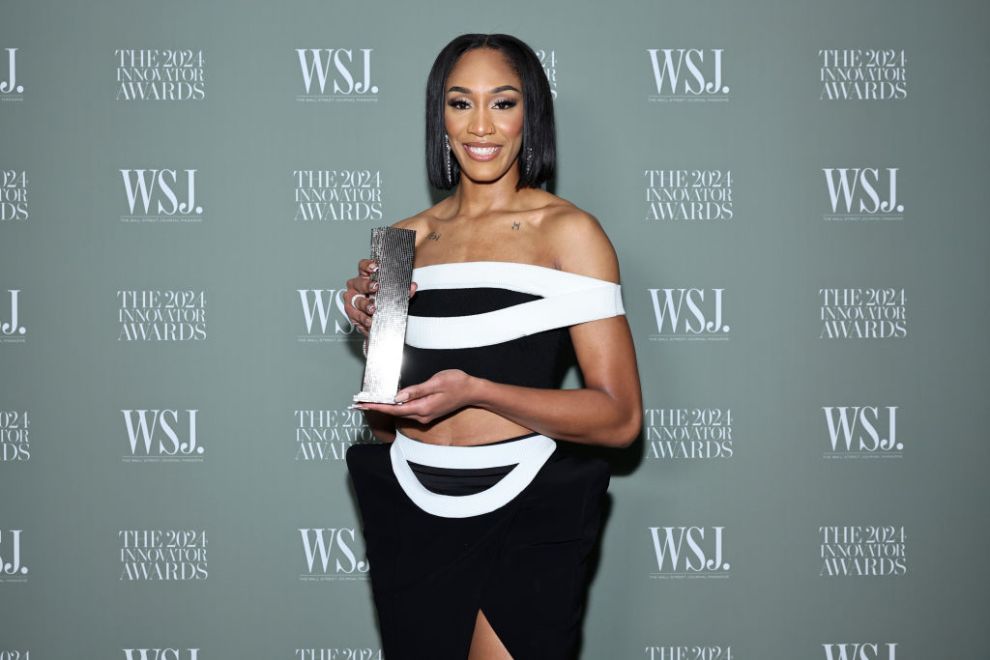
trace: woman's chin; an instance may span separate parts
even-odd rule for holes
[[[495,171],[488,170],[484,171],[473,171],[461,170],[461,176],[465,177],[475,184],[492,184],[502,179],[508,172],[511,168]]]

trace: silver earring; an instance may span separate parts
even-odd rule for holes
[[[444,157],[446,172],[446,179],[449,186],[453,184],[452,178],[451,157],[451,153],[448,135],[445,132],[444,137]]]
[[[526,157],[524,171],[525,175],[529,173],[532,167],[533,150],[531,146],[526,146]]]

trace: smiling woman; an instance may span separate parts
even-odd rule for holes
[[[516,175],[516,189],[539,186],[549,180],[555,168],[555,128],[552,98],[541,63],[528,46],[507,35],[465,35],[451,42],[438,56],[428,78],[426,92],[426,147],[428,176],[431,184],[444,191],[456,187],[468,157],[474,162],[488,162],[488,151],[495,149],[493,161],[497,159],[495,174],[506,174],[512,162],[524,156]]]
[[[618,264],[613,248],[595,217],[541,188],[553,175],[556,152],[552,101],[548,83],[534,51],[513,36],[470,34],[456,38],[439,53],[428,78],[426,111],[428,175],[434,187],[454,191],[438,204],[395,225],[417,231],[413,290],[397,405],[362,404],[368,423],[382,443],[351,446],[346,458],[360,508],[385,654],[392,660],[410,658],[494,660],[574,658],[577,651],[591,549],[599,537],[603,503],[610,477],[607,462],[571,451],[573,444],[625,447],[638,435],[641,421],[641,396],[632,341],[622,304]],[[366,335],[374,310],[373,263],[363,259],[344,296],[348,317]],[[576,357],[585,385],[578,389],[560,389],[562,375]]]

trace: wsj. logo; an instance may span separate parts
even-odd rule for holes
[[[5,48],[8,58],[8,79],[4,81],[0,81],[0,94],[22,94],[24,89],[23,85],[19,84],[16,79],[16,53],[19,48]]]
[[[728,101],[729,86],[723,84],[722,60],[724,49],[647,49],[650,59],[657,93],[649,96],[651,101],[659,102],[692,100],[696,101],[705,100]]]
[[[361,334],[357,332],[345,313],[343,297],[344,289],[299,289],[298,291],[304,318],[305,334],[299,335],[299,341],[342,341],[362,339]]]
[[[825,660],[896,660],[896,651],[897,643],[834,643],[822,644],[825,654]]]
[[[823,168],[832,212],[823,216],[827,220],[900,220],[905,206],[897,201],[897,175],[900,168],[886,168],[885,174],[878,168]]]
[[[29,570],[27,566],[22,563],[21,554],[21,534],[23,530],[0,530],[0,581],[26,581]]]
[[[121,410],[125,422],[129,445],[130,454],[123,457],[124,462],[156,462],[165,459],[200,460],[205,450],[202,445],[197,445],[196,420],[198,410],[185,410],[187,421],[182,420],[182,411],[174,409],[132,410]],[[185,438],[180,437],[180,429],[183,425],[187,429]]]
[[[19,324],[19,296],[20,290],[8,290],[10,297],[10,310],[9,321],[5,322],[0,322],[0,342],[14,335],[20,335],[22,336],[26,334],[26,327]]]
[[[728,340],[728,336],[720,336],[728,333],[731,327],[723,322],[723,298],[724,288],[709,289],[691,288],[668,288],[664,289],[648,289],[651,296],[657,330],[657,334],[649,336],[652,341],[679,340]],[[711,295],[706,301],[706,295],[709,291]],[[682,309],[686,305],[687,313]]]
[[[354,528],[299,528],[301,535],[306,564],[306,572],[300,575],[300,580],[365,579],[370,566],[366,559],[358,559],[356,532]]]
[[[120,169],[123,181],[130,215],[120,217],[122,221],[134,222],[164,220],[200,221],[204,210],[195,200],[196,189],[195,180],[197,170],[187,168],[184,185],[180,180],[177,169]],[[185,186],[185,201],[180,201],[178,193],[183,185]],[[152,213],[152,202],[156,205]],[[140,208],[137,204],[140,195]]]
[[[723,537],[724,527],[667,526],[663,527],[649,527],[657,564],[657,572],[651,574],[653,578],[712,577],[729,577],[730,564],[723,557]]]
[[[141,649],[123,649],[126,660],[198,660],[198,649],[190,648],[186,649],[172,648],[145,648]]]
[[[823,406],[827,425],[831,450],[825,452],[824,457],[830,458],[891,457],[900,458],[904,443],[896,441],[896,422],[897,406],[887,406],[883,408],[876,406]],[[886,409],[886,419],[883,420],[882,409]]]
[[[354,52],[350,49],[296,49],[306,92],[298,98],[303,99],[318,97],[332,98],[336,100],[378,100],[373,96],[378,94],[379,87],[371,83],[371,56],[373,49],[368,48],[358,49],[362,62],[355,62]],[[353,69],[360,66],[361,78],[356,80]],[[317,92],[313,90],[314,76],[317,84]],[[329,92],[327,88],[328,81],[331,85]]]

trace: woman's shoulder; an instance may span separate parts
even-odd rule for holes
[[[435,205],[408,217],[402,219],[392,224],[391,227],[410,229],[417,232],[417,244],[427,236],[430,232],[435,230],[444,217],[444,211],[443,207],[447,200],[445,199]]]
[[[548,204],[540,221],[542,234],[547,244],[554,253],[556,267],[562,270],[618,282],[619,274],[617,257],[613,246],[599,220],[592,214],[561,198],[557,197],[554,201]]]
[[[411,229],[418,231],[429,226],[429,222],[432,216],[429,212],[433,209],[428,209],[414,215],[400,220],[390,226],[397,228]]]

